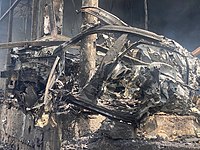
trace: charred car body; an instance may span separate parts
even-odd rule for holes
[[[128,25],[115,16],[99,8],[89,7],[83,7],[81,11],[95,16],[104,22],[101,24],[91,25],[78,35],[56,47],[32,46],[31,45],[21,48],[14,49],[11,55],[11,59],[13,65],[9,71],[2,72],[3,77],[9,76],[9,81],[8,88],[12,90],[10,95],[14,94],[14,97],[10,96],[13,99],[17,99],[20,108],[32,111],[34,115],[40,118],[42,113],[37,112],[54,113],[65,111],[70,108],[68,107],[63,110],[62,106],[69,103],[101,114],[113,119],[136,125],[144,118],[149,115],[160,111],[185,115],[193,113],[200,113],[196,108],[192,98],[198,93],[200,82],[200,60],[194,56],[180,45],[174,41],[167,38],[148,31],[128,26]],[[82,89],[78,84],[80,60],[80,50],[79,41],[89,34],[98,34],[97,47],[97,68],[95,73],[92,78],[87,81],[86,85]]]

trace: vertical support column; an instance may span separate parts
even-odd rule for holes
[[[57,31],[56,22],[55,13],[53,5],[53,0],[48,0],[48,10],[50,23],[51,33],[51,35],[55,35],[56,36],[57,35]]]
[[[144,0],[144,4],[145,18],[145,29],[148,30],[148,2],[147,1],[149,0]]]
[[[2,14],[1,12],[2,8],[2,0],[0,0],[0,17]]]
[[[33,0],[32,3],[32,19],[31,34],[31,39],[33,40],[37,39],[37,35],[38,23],[38,14],[39,4],[39,0]]]
[[[13,19],[13,13],[14,9],[10,9],[8,19],[8,25],[7,38],[7,42],[11,42],[12,40],[12,35]],[[9,49],[7,55],[7,70],[13,70],[14,66],[12,64],[11,57],[10,55],[11,49]],[[11,86],[10,80],[11,82],[11,77],[9,77],[7,81],[6,96],[7,99],[7,94],[11,92],[12,91],[9,87],[10,84]],[[9,7],[12,7],[13,0],[9,0]]]
[[[25,17],[25,26],[24,24],[25,30],[24,28],[25,33],[24,36],[25,34],[24,40],[26,41],[31,39],[31,34],[30,36],[31,32],[30,29],[31,29],[30,25],[31,23],[31,19],[29,13],[27,13]],[[33,0],[27,0],[26,6],[27,4],[27,6],[31,5],[32,1]],[[31,11],[31,8],[28,8],[28,11]]]
[[[13,10],[12,8],[9,12],[9,16],[8,25],[8,36],[7,41],[10,42],[12,41],[12,33],[13,19]],[[11,8],[13,1],[14,0],[10,0],[9,4],[10,2],[9,6],[10,5]]]
[[[39,38],[43,36],[44,34],[44,22],[45,10],[45,6],[47,2],[45,1],[47,0],[40,0],[39,5],[39,10],[38,25],[38,36]]]
[[[62,34],[62,30],[63,20],[63,0],[53,0],[53,6],[55,15],[56,25],[56,29],[58,34]]]
[[[38,24],[38,36],[39,38],[43,36],[44,34],[44,18],[45,8],[46,0],[40,0],[39,5],[39,9]]]
[[[96,66],[96,43],[97,35],[95,34],[85,37],[82,41],[81,52],[81,63],[80,78],[80,85],[83,87],[86,83],[87,80],[91,78],[91,77],[94,73]],[[84,13],[83,14],[83,29],[89,25],[90,24],[96,24],[97,22],[97,18],[91,15]],[[89,6],[98,7],[98,0],[82,0],[82,6]]]

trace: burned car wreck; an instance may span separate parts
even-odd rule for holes
[[[83,7],[81,11],[95,16],[103,22],[94,25],[90,25],[83,31],[74,37],[66,41],[52,41],[54,45],[34,45],[33,43],[23,44],[12,50],[11,55],[11,65],[10,70],[1,72],[1,77],[8,77],[8,95],[15,106],[32,113],[34,117],[38,120],[48,113],[48,115],[64,113],[74,105],[105,116],[109,118],[131,124],[136,127],[141,120],[148,116],[157,112],[164,112],[182,115],[195,114],[200,115],[199,111],[195,106],[193,99],[198,93],[200,82],[200,60],[174,41],[162,36],[149,31],[129,26],[125,23],[115,16],[99,8],[91,7]],[[97,46],[97,68],[92,78],[88,80],[83,88],[79,86],[80,52],[80,42],[85,36],[98,33]],[[51,43],[51,41],[41,41],[37,42]]]

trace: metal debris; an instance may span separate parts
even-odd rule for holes
[[[151,114],[162,111],[184,115],[190,113],[195,106],[192,99],[199,89],[200,81],[200,60],[192,55],[185,49],[176,42],[165,37],[151,32],[126,25],[123,21],[111,14],[99,8],[84,7],[80,10],[94,15],[109,25],[103,25],[99,24],[91,27],[78,34],[78,35],[56,47],[44,48],[38,41],[39,48],[34,42],[28,43],[32,46],[24,47],[24,43],[17,50],[12,52],[13,68],[11,71],[2,72],[2,76],[9,76],[10,82],[10,86],[21,107],[28,111],[31,111],[36,118],[45,118],[45,122],[40,121],[43,125],[37,124],[42,127],[48,123],[48,118],[53,114],[58,114],[62,113],[61,106],[66,106],[64,113],[66,113],[66,109],[71,109],[65,104],[70,103],[75,105],[103,115],[111,119],[117,120],[135,125],[139,124],[140,120]],[[104,42],[97,41],[97,51],[103,54],[98,56],[97,61],[98,66],[94,75],[86,84],[83,88],[80,88],[78,79],[80,58],[79,53],[79,41],[86,36],[95,33],[103,35]],[[113,44],[102,44],[111,39],[109,33],[112,33],[112,38]],[[51,43],[57,45],[59,41],[54,43],[48,42],[44,42],[44,46],[52,46]],[[95,99],[97,103],[93,103]]]

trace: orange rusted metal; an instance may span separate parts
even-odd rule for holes
[[[192,50],[192,55],[195,56],[196,56],[200,55],[200,47],[196,48],[193,52]]]

